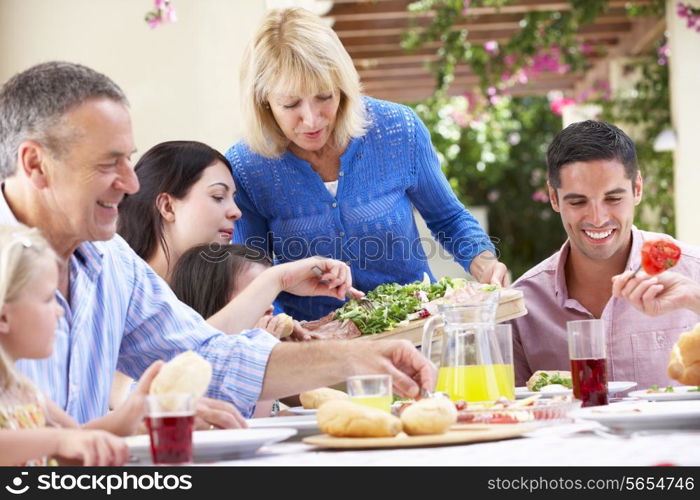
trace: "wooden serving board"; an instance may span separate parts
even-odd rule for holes
[[[519,424],[481,425],[470,424],[456,426],[444,434],[415,436],[409,436],[404,433],[400,433],[396,437],[370,438],[347,438],[335,437],[324,434],[304,438],[302,442],[324,448],[345,449],[363,449],[396,448],[430,446],[442,446],[501,440],[514,438],[532,430],[531,426]]]
[[[500,300],[496,315],[496,322],[499,323],[512,319],[526,315],[528,312],[525,306],[524,296],[522,291],[508,288],[500,291]],[[422,341],[423,327],[429,318],[412,321],[408,324],[377,334],[363,335],[352,340],[378,340],[390,338],[391,339],[405,339],[409,340],[416,345],[420,345]],[[436,332],[434,338],[438,337]]]

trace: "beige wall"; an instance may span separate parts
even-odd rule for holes
[[[262,0],[173,0],[179,22],[150,29],[142,18],[153,6],[153,0],[0,0],[0,83],[16,73],[42,61],[61,59],[85,64],[108,75],[122,87],[130,100],[137,147],[141,153],[158,142],[174,139],[197,139],[224,152],[239,136],[240,124],[237,118],[238,100],[238,69],[243,48],[264,12],[266,3]]]
[[[670,83],[672,118],[676,139],[676,146],[674,151],[676,204],[675,209],[678,239],[700,246],[700,224],[697,217],[700,212],[700,197],[697,192],[700,187],[700,91],[700,34],[687,28],[684,19],[680,19],[676,14],[676,1],[667,0],[667,20],[671,53],[670,62]],[[700,0],[685,0],[696,7],[700,7]]]

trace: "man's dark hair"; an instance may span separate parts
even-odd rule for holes
[[[574,162],[586,162],[598,160],[617,160],[624,166],[626,177],[634,182],[638,172],[637,158],[634,143],[624,132],[617,127],[607,122],[587,120],[582,122],[573,123],[560,132],[549,145],[547,152],[548,180],[550,185],[555,189],[559,188],[561,184],[560,172],[562,167]]]
[[[259,250],[243,245],[228,244],[224,245],[212,244],[203,244],[191,248],[182,255],[174,266],[171,282],[171,288],[179,299],[190,306],[204,318],[209,318],[225,306],[229,301],[232,293],[236,287],[236,282],[239,275],[252,264],[256,263],[269,267],[272,263],[265,253]]]

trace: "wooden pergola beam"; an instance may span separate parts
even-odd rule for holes
[[[585,75],[577,84],[574,91],[576,95],[593,88],[598,81],[609,79],[609,70],[611,61],[616,58],[628,56],[634,56],[638,55],[647,49],[654,41],[659,39],[663,33],[666,27],[665,19],[661,19],[643,18],[635,21],[634,25],[629,34],[622,38],[618,44],[611,48],[606,57],[594,63],[592,68],[587,71]]]
[[[349,37],[380,35],[401,35],[413,26],[407,19],[401,18],[389,18],[355,21],[337,22],[332,26],[340,38]],[[473,17],[464,22],[456,23],[452,29],[466,29],[470,31],[483,31],[507,29],[518,30],[522,19],[522,14],[493,14]],[[616,8],[608,11],[597,18],[594,24],[606,24],[623,22],[629,20],[625,8]],[[416,20],[415,31],[423,33],[432,20],[425,17]]]
[[[333,6],[326,16],[332,18],[337,22],[348,21],[358,21],[380,19],[407,18],[416,16],[425,17],[433,17],[435,12],[429,11],[416,13],[407,11],[407,6],[415,0],[373,0],[369,1],[347,0],[333,0]],[[571,9],[570,2],[563,0],[519,0],[499,8],[495,7],[470,7],[469,12],[471,16],[494,14],[521,14],[536,11],[566,11]],[[628,0],[610,0],[608,8],[623,8],[631,2]],[[639,0],[632,2],[637,5],[647,5],[651,2],[645,0]]]

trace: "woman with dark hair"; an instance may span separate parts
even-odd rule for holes
[[[145,153],[134,167],[141,187],[137,193],[127,196],[121,203],[117,231],[137,253],[168,283],[172,282],[173,272],[179,260],[189,249],[204,244],[207,250],[203,257],[215,258],[217,250],[230,242],[233,233],[234,221],[242,215],[234,201],[235,187],[229,163],[223,155],[205,144],[194,141],[171,141],[158,144]],[[243,289],[238,289],[234,300],[219,299],[220,307],[199,311],[209,324],[223,332],[236,333],[255,327],[262,328],[279,337],[281,333],[281,321],[269,315],[270,305],[281,291],[299,295],[328,295],[342,299],[348,290],[357,295],[363,295],[352,288],[349,268],[343,262],[321,258],[309,258],[292,263],[269,267],[261,272]],[[116,408],[125,397],[129,384],[127,377],[116,373],[110,405]],[[294,321],[292,336],[295,340],[309,340],[315,336]],[[192,273],[190,287],[196,287],[206,278]],[[268,406],[262,404],[260,409],[264,411]],[[202,297],[204,303],[210,298]],[[230,276],[221,276],[225,281]]]
[[[172,141],[159,144],[148,150],[134,167],[140,183],[140,191],[126,197],[121,205],[117,231],[142,258],[148,262],[157,274],[171,284],[174,266],[185,252],[196,245],[210,245],[208,252],[214,252],[218,246],[229,243],[233,233],[234,221],[242,215],[234,201],[235,187],[229,164],[225,157],[211,147],[195,141]],[[347,290],[362,295],[352,288],[349,267],[342,262],[330,259],[312,257],[292,263],[271,267],[263,272],[232,301],[226,304],[211,316],[204,315],[212,326],[224,332],[237,333],[244,329],[252,328],[266,312],[279,293],[283,291],[297,295],[327,295],[343,299]],[[294,334],[297,339],[311,338],[310,334],[296,324]],[[316,267],[323,272],[317,277]],[[193,279],[204,279],[193,275]]]

